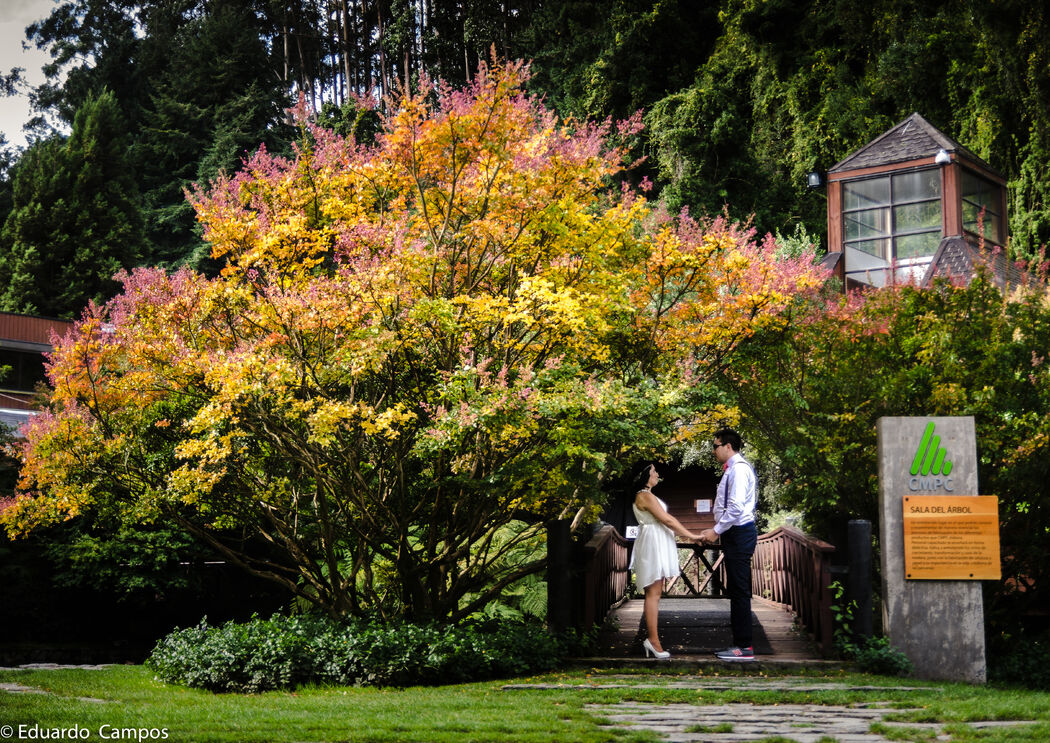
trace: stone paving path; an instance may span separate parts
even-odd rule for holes
[[[68,669],[91,670],[101,670],[109,667],[113,664],[81,664],[75,665],[67,664],[45,663],[32,663],[16,666],[0,666],[0,671],[33,670],[64,670]]]
[[[846,706],[807,704],[785,704],[763,705],[740,703],[715,705],[675,703],[661,704],[629,701],[616,704],[590,704],[586,708],[612,725],[638,728],[656,732],[669,743],[746,743],[778,737],[798,743],[884,743],[921,734],[923,740],[951,740],[942,723],[887,722],[885,717],[909,711],[891,706],[890,702],[865,703]],[[602,689],[606,688],[675,689],[706,691],[727,691],[731,690],[800,692],[841,691],[925,692],[935,695],[942,691],[941,687],[886,686],[864,686],[799,678],[766,679],[743,677],[715,679],[642,677],[625,674],[605,677],[586,684],[508,684],[501,688],[507,691],[538,689]],[[988,721],[967,723],[969,728],[983,730],[1031,724],[1035,721]],[[871,730],[876,723],[886,726],[888,737]]]
[[[29,670],[57,670],[64,669],[99,670],[109,667],[109,664],[92,665],[88,664],[78,665],[68,665],[49,663],[33,663],[10,667],[0,667],[0,671]],[[46,695],[51,693],[45,690],[16,683],[6,683],[0,683],[0,692],[19,694],[39,694]],[[78,700],[93,703],[108,703],[107,700],[88,697],[73,697]]]
[[[587,705],[589,710],[607,719],[611,724],[628,725],[660,733],[670,743],[741,743],[779,736],[800,743],[822,743],[830,738],[840,743],[885,743],[902,739],[898,736],[888,737],[870,731],[873,723],[883,723],[889,731],[928,731],[931,739],[950,740],[940,724],[884,722],[885,716],[908,710],[863,706],[838,706],[781,704],[775,705],[733,704],[720,705],[652,704],[627,702],[614,705]],[[1025,724],[1016,720],[969,723],[970,728],[1002,727]]]

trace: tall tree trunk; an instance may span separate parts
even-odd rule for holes
[[[349,29],[350,17],[347,0],[341,0],[340,6],[341,16],[341,44],[343,67],[344,84],[346,88],[346,99],[349,99],[351,90],[356,88],[356,81],[351,72],[351,50],[349,40]]]
[[[425,38],[428,27],[427,10],[429,6],[427,0],[419,0],[420,7],[419,14],[419,37],[418,58],[419,70],[425,69],[425,55],[426,51]]]
[[[289,31],[287,19],[287,8],[285,14],[284,21],[282,25],[283,47],[283,81],[286,85],[289,80],[290,69],[289,54]]]
[[[503,49],[502,53],[504,61],[511,59],[510,58],[510,39],[509,16],[508,8],[506,1],[501,4],[502,11],[503,31],[502,45]]]
[[[370,24],[367,0],[361,0],[360,19],[361,60],[364,66],[363,81],[367,81],[367,88],[370,94],[375,88],[374,65],[372,46],[372,28]]]
[[[379,49],[381,95],[385,96],[390,88],[387,76],[387,69],[384,46],[383,47],[384,35],[384,31],[382,13],[382,3],[377,0],[376,5],[377,23],[378,35],[377,42]]]
[[[296,43],[299,61],[299,79],[300,91],[305,95],[309,94],[312,106],[313,96],[312,90],[313,84],[311,75],[308,80],[307,64],[302,44],[302,36],[301,32],[296,32]]]

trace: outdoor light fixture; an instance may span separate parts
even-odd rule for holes
[[[945,165],[950,163],[951,159],[950,155],[947,150],[941,148],[936,154],[935,159],[935,163],[939,165]]]
[[[807,178],[807,187],[810,189],[816,189],[822,187],[824,184],[824,180],[822,174],[818,171],[815,170],[808,173]]]

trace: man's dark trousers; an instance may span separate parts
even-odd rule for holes
[[[755,523],[732,527],[721,535],[721,541],[726,572],[727,594],[730,600],[731,624],[734,645],[743,648],[752,646],[751,600],[751,563],[757,540],[757,529]]]

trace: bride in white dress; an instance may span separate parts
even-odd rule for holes
[[[670,653],[664,650],[658,637],[658,617],[659,603],[664,587],[664,580],[679,576],[679,565],[675,534],[679,535],[688,540],[699,542],[700,537],[686,529],[679,520],[668,513],[666,503],[651,492],[660,479],[655,466],[650,464],[640,470],[634,481],[636,493],[633,505],[634,513],[640,527],[632,552],[631,565],[635,573],[637,585],[644,587],[644,607],[643,611],[648,637],[642,642],[647,657],[651,654],[660,660],[670,658]]]

